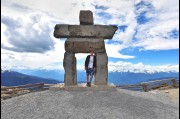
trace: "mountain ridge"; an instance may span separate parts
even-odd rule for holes
[[[63,81],[59,81],[54,79],[48,78],[44,78],[36,76],[29,75],[13,71],[9,71],[5,70],[6,71],[1,71],[1,86],[12,86],[23,85],[31,83],[36,83],[43,82],[49,84],[63,83],[61,82]]]
[[[64,79],[64,71],[62,70],[51,70],[47,71],[41,70],[32,70],[34,71],[28,70],[20,70],[22,71],[2,71],[1,74],[1,85],[3,82],[4,81],[2,76],[6,74],[3,74],[9,72],[14,72],[16,74],[14,76],[17,80],[17,82],[13,79],[12,76],[10,79],[7,75],[6,77],[6,83],[8,80],[8,83],[13,82],[16,84],[17,84],[17,83],[22,81],[22,79],[28,80],[27,83],[36,83],[37,81],[42,82],[42,78],[44,83],[50,83],[54,80],[56,80],[52,83],[62,83],[64,82],[63,77]],[[115,85],[138,84],[142,82],[150,81],[159,79],[170,78],[179,78],[179,73],[173,72],[160,72],[152,74],[146,73],[142,73],[124,72],[109,72],[108,75],[108,82],[110,83],[114,83]],[[77,79],[78,83],[85,83],[86,81],[86,72],[84,71],[77,71]],[[32,78],[33,80],[30,79]],[[51,82],[46,82],[49,81]],[[19,85],[20,83],[18,83]],[[25,78],[26,76],[26,79]],[[38,80],[39,79],[41,80]],[[94,82],[94,79],[93,80]],[[36,81],[33,81],[34,80]]]

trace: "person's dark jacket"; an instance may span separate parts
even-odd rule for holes
[[[86,58],[85,63],[85,67],[88,68],[90,57],[92,55],[88,55]],[[96,57],[97,56],[93,55],[94,56],[93,63],[93,68],[96,68]]]

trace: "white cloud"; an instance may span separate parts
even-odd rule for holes
[[[10,68],[10,69],[14,67],[17,68],[23,68],[36,69],[40,68],[47,69],[63,69],[62,60],[63,62],[64,52],[64,41],[60,41],[59,39],[54,39],[56,43],[55,42],[55,46],[54,50],[49,51],[43,54],[37,53],[23,53],[15,52],[7,50],[1,49],[1,61],[2,65],[1,66],[6,68]]]
[[[169,39],[153,38],[147,38],[146,40],[142,42],[142,41],[137,42],[132,46],[137,47],[142,47],[144,48],[140,50],[165,50],[174,49],[178,49],[179,47],[179,40],[173,39]]]
[[[172,32],[175,31],[179,33],[179,6],[178,1],[174,0],[173,1],[165,0],[156,1],[152,0],[151,3],[153,6],[152,10],[147,12],[145,16],[150,19],[147,23],[143,24],[137,26],[137,33],[135,37],[139,40],[134,42],[133,43],[132,47],[142,47],[143,50],[164,50],[179,49],[179,35],[177,35],[174,37],[172,36]]]
[[[1,38],[2,39],[1,46],[1,59],[2,67],[11,68],[26,68],[35,69],[39,68],[50,69],[63,69],[62,60],[63,62],[64,52],[64,40],[62,40],[54,38],[53,34],[53,30],[55,25],[58,20],[55,18],[44,12],[36,10],[30,9],[30,7],[28,6],[23,6],[22,4],[18,3],[11,3],[15,1],[5,1],[3,8],[2,6],[1,33],[2,33]]]
[[[55,49],[47,52],[43,54],[37,53],[23,53],[15,52],[7,50],[1,49],[1,59],[2,67],[6,67],[13,68],[13,67],[20,68],[24,68],[22,67],[33,69],[43,68],[48,69],[62,69],[63,67],[62,63],[64,56],[64,41],[61,41],[57,39],[55,42],[56,42]]]
[[[105,44],[106,50],[108,57],[118,58],[127,59],[131,58],[135,58],[135,56],[126,55],[120,54],[120,52],[124,47],[124,45],[114,44]]]
[[[48,14],[54,16],[52,17],[58,18],[58,19],[63,21],[68,24],[70,23],[75,24],[79,24],[79,11],[85,9],[91,9],[93,11],[94,7],[91,5],[91,1],[83,0],[78,0],[74,1],[70,0],[52,0],[54,1],[46,0],[37,0],[39,1],[34,0],[30,0],[26,1],[22,0],[13,0],[6,2],[1,2],[9,6],[12,6],[13,4],[17,4],[21,6],[26,7],[35,11],[40,11]]]
[[[102,22],[104,23],[102,24],[115,24],[120,26],[124,25],[128,27],[124,30],[126,31],[120,31],[118,30],[114,36],[113,39],[114,40],[121,42],[124,47],[128,47],[130,46],[133,39],[134,35],[135,34],[137,25],[138,25],[136,20],[136,16],[134,12],[134,7],[135,1],[133,0],[126,1],[124,0],[119,0],[114,1],[110,1],[112,2],[105,1],[103,2],[101,1],[97,2],[96,0],[96,4],[102,6],[107,7],[107,9],[100,12],[104,12],[109,14],[110,16],[111,14],[111,18],[105,19],[102,18],[97,21]]]
[[[2,16],[1,20],[1,24],[5,25],[6,27],[6,29],[2,28],[3,35],[7,36],[5,38],[6,42],[2,42],[1,45],[2,48],[5,49],[14,51],[19,52],[45,52],[54,48],[54,43],[52,39],[52,34],[53,27],[50,22],[45,15],[38,13],[31,13],[29,14],[28,14],[23,17],[18,17],[15,19],[12,18],[8,16]],[[25,20],[28,19],[29,21]],[[11,46],[8,45],[10,44]]]
[[[179,9],[179,1],[177,0],[170,0],[172,1],[166,0],[161,0],[155,1],[157,0],[151,0],[152,3],[154,7],[158,10],[163,10],[161,9],[169,11],[170,8],[170,10],[175,9]]]
[[[8,47],[14,47],[8,42],[7,37],[5,34],[5,32],[7,29],[6,25],[2,24],[1,25],[1,44],[3,44]]]
[[[111,72],[117,71],[120,72],[129,72],[127,71],[138,73],[149,73],[164,72],[179,72],[179,65],[171,65],[167,64],[167,65],[156,66],[144,65],[144,64],[140,62],[141,63],[134,64],[130,62],[124,62],[120,61],[118,62],[109,62],[108,65],[108,70]]]

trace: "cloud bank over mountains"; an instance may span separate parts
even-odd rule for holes
[[[166,65],[156,66],[144,65],[143,63],[139,63],[135,64],[128,62],[124,62],[120,61],[115,63],[113,62],[109,62],[108,67],[109,71],[112,72],[128,72],[143,73],[150,73],[165,72],[179,72],[179,65]]]

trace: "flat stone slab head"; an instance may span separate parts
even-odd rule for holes
[[[93,25],[94,21],[93,23],[93,13],[89,10],[81,10],[80,13],[79,17],[80,25]]]

